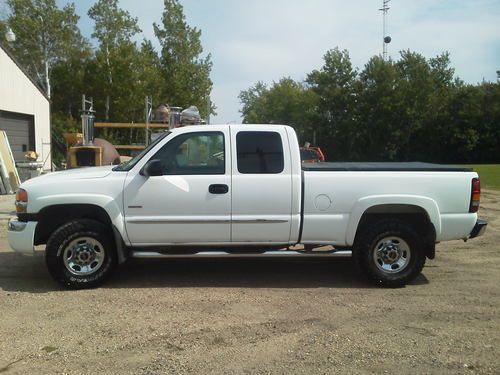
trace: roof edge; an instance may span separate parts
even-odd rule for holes
[[[46,93],[40,85],[27,71],[17,60],[9,49],[4,46],[2,42],[0,42],[0,49],[2,49],[6,54],[15,64],[21,71],[31,82],[38,90],[49,103],[50,103],[50,99],[47,95]]]

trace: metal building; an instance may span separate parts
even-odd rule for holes
[[[16,162],[24,161],[24,154],[28,151],[35,151],[38,155],[38,160],[44,163],[43,170],[51,170],[51,144],[50,121],[50,106],[48,97],[39,86],[16,61],[10,52],[0,43],[0,130],[4,130],[7,134],[14,158]]]

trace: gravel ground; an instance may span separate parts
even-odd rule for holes
[[[500,374],[500,192],[484,191],[480,214],[490,222],[485,236],[468,242],[454,241],[438,245],[437,259],[428,262],[422,274],[412,285],[398,289],[373,288],[356,274],[349,259],[313,260],[244,260],[134,261],[120,267],[114,277],[101,289],[78,291],[61,290],[50,278],[45,268],[43,257],[24,257],[9,251],[5,229],[0,232],[0,373],[13,374],[310,374]]]

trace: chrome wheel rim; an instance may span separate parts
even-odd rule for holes
[[[397,273],[403,271],[409,264],[411,256],[411,252],[409,244],[401,238],[396,236],[391,236],[381,239],[376,245],[373,253],[373,257],[376,265],[379,270],[385,273]]]
[[[92,274],[99,270],[104,262],[105,254],[103,245],[97,240],[91,237],[80,237],[70,242],[63,252],[63,261],[66,268],[72,274],[79,276],[87,276]]]

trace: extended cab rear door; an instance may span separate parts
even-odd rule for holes
[[[231,198],[232,205],[231,230],[232,243],[288,243],[290,239],[292,190],[292,183],[291,164],[287,133],[284,127],[257,125],[231,126],[232,193]]]

